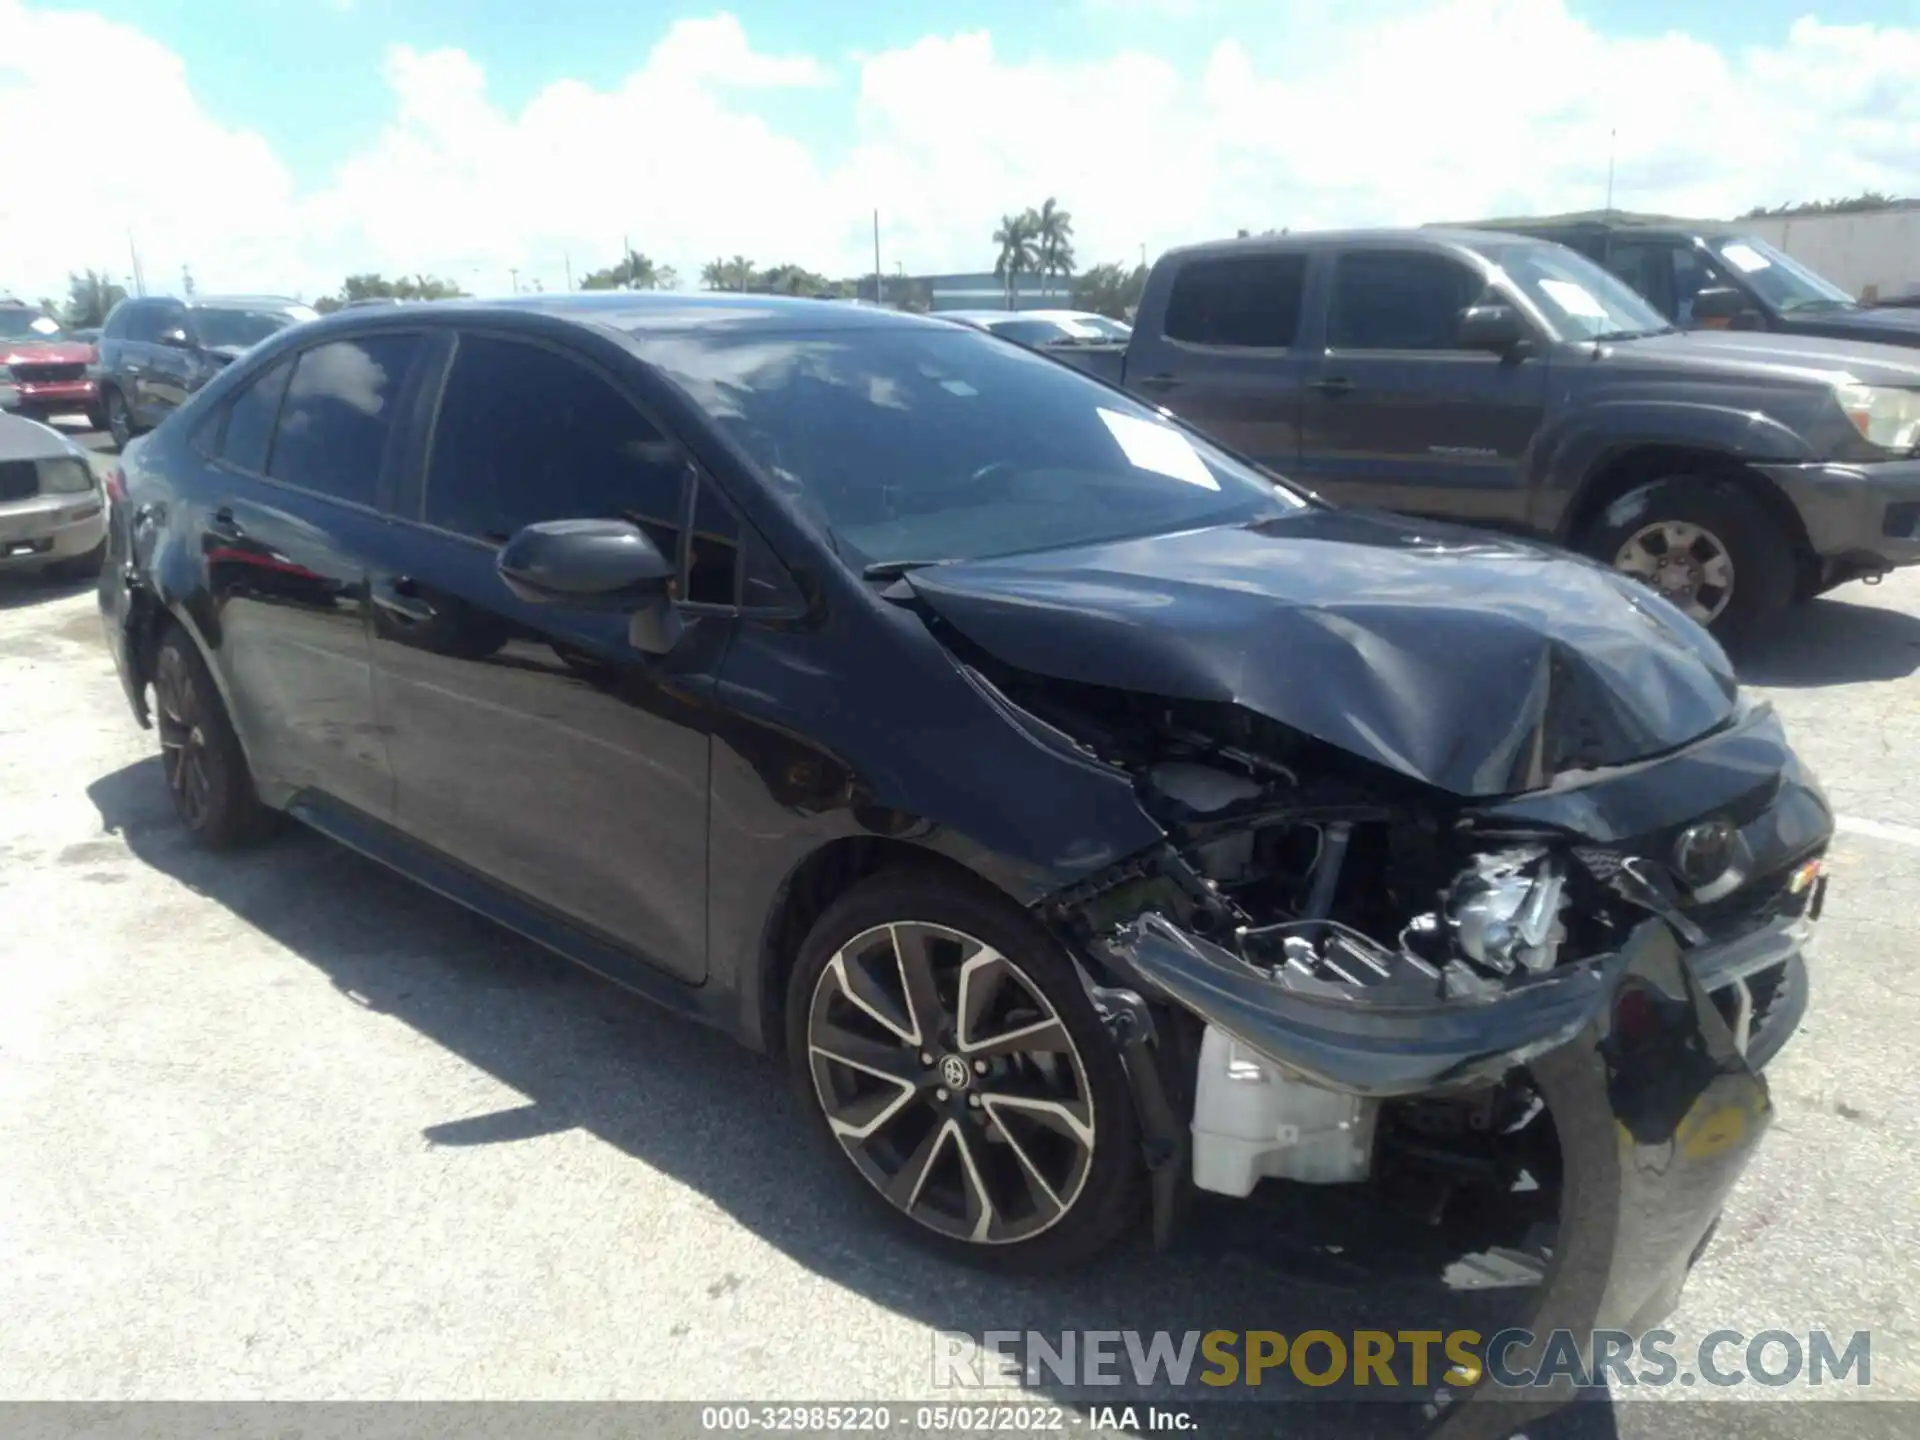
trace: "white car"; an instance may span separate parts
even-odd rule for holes
[[[43,571],[77,578],[96,573],[104,556],[107,524],[104,488],[93,472],[86,452],[53,428],[19,416],[0,413],[0,571]]]
[[[1062,343],[1124,343],[1132,333],[1130,326],[1102,315],[1072,310],[973,310],[936,312],[936,318],[962,323],[1029,346]]]

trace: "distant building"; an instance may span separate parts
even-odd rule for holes
[[[1817,213],[1756,217],[1736,222],[1863,300],[1887,300],[1920,296],[1920,202],[1907,201],[1876,211]]]
[[[916,297],[929,303],[931,311],[1009,308],[1007,285],[991,272],[936,275],[886,275],[883,301],[893,305]],[[1040,277],[1025,273],[1019,277],[1010,305],[1012,309],[1063,308],[1070,306],[1071,280],[1057,276],[1049,277],[1044,288]],[[873,277],[867,276],[859,284],[859,294],[862,299],[873,300]]]

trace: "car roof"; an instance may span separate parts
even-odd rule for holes
[[[1268,254],[1291,254],[1356,245],[1394,245],[1423,249],[1462,249],[1480,251],[1493,246],[1512,246],[1519,238],[1513,232],[1450,226],[1425,226],[1416,228],[1361,228],[1240,237],[1180,247],[1166,252],[1162,259],[1222,258]]]
[[[680,330],[777,333],[894,330],[948,330],[939,318],[869,306],[855,306],[812,298],[717,292],[683,292],[609,291],[440,300],[426,306],[344,308],[320,323],[335,329],[343,324],[408,327],[420,324],[423,314],[438,322],[474,321],[505,314],[540,313],[564,320],[591,323],[633,334],[662,334]]]
[[[1696,237],[1741,233],[1746,227],[1737,222],[1697,219],[1651,213],[1600,210],[1541,216],[1495,218],[1471,222],[1467,226],[1441,225],[1426,228],[1477,228],[1486,230],[1539,232],[1570,231],[1593,233],[1631,232],[1652,235]]]
[[[185,298],[169,294],[148,294],[128,297],[117,303],[124,304],[161,302],[179,304],[191,309],[215,309],[238,308],[277,310],[307,307],[305,302],[285,296],[250,294],[202,295]]]
[[[5,412],[0,412],[0,461],[37,460],[74,456],[83,453],[64,434],[39,422]]]
[[[304,302],[289,297],[269,295],[232,294],[228,295],[197,295],[185,302],[190,309],[227,308],[276,309],[307,308]]]

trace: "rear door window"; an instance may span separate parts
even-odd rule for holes
[[[1435,351],[1457,349],[1460,314],[1486,289],[1484,280],[1457,260],[1438,254],[1413,251],[1357,251],[1340,256],[1336,270],[1328,332],[1329,348],[1352,350]]]
[[[279,413],[266,474],[274,479],[332,498],[370,506],[376,503],[381,472],[403,388],[422,351],[422,336],[400,332],[325,343],[298,354]]]
[[[1298,332],[1307,265],[1305,254],[1239,256],[1191,261],[1176,273],[1169,299],[1164,328],[1167,338],[1190,344],[1235,348],[1285,349],[1291,346]]]

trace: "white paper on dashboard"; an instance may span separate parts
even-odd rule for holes
[[[1604,320],[1608,318],[1607,312],[1593,296],[1577,283],[1563,280],[1543,279],[1539,282],[1542,289],[1570,316]]]
[[[1097,412],[1132,465],[1182,482],[1217,491],[1220,485],[1189,441],[1179,432],[1168,427],[1100,407]]]

